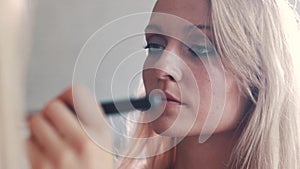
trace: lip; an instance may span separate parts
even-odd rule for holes
[[[168,102],[169,103],[173,104],[182,105],[183,104],[180,99],[179,99],[173,95],[168,92],[164,92],[166,91],[162,92],[164,93],[165,97],[163,100]]]

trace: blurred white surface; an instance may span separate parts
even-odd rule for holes
[[[28,67],[27,88],[27,99],[28,111],[37,110],[43,107],[50,99],[54,97],[67,87],[71,85],[74,66],[77,57],[82,47],[87,40],[93,33],[104,25],[122,16],[139,12],[150,12],[155,2],[154,0],[110,0],[88,0],[84,1],[78,0],[63,0],[59,1],[43,0],[32,1],[33,9],[34,9],[32,49]]]

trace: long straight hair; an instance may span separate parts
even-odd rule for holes
[[[231,154],[231,158],[227,164],[228,168],[235,169],[300,169],[300,130],[299,126],[300,120],[299,116],[300,112],[299,84],[296,77],[300,72],[296,67],[299,66],[300,50],[299,18],[296,12],[289,4],[287,0],[210,0],[210,8],[216,47],[226,70],[230,71],[234,74],[240,90],[249,100],[250,107],[248,112],[244,114],[241,124],[237,130],[241,130],[242,132]],[[161,169],[171,167],[175,148],[160,155],[143,159],[125,158],[119,158],[117,162],[117,168],[124,169],[122,168]],[[130,125],[126,128],[135,137],[150,137],[156,135],[148,124],[139,124],[135,126]],[[131,142],[129,150],[137,152],[147,151],[149,147],[132,143]],[[162,141],[151,143],[151,148],[159,149],[163,144],[171,144],[170,140],[166,139]]]
[[[25,76],[24,71],[26,60],[26,55],[25,38],[26,40],[28,35],[27,10],[25,0],[1,0],[0,5],[1,16],[0,17],[0,84],[0,169],[15,169],[24,168],[26,161],[24,147],[24,139],[22,133],[22,125],[23,112],[25,112],[23,99],[25,87],[24,86],[24,78]]]
[[[297,60],[300,56],[299,47],[300,38],[299,33],[299,18],[288,4],[288,1],[280,0],[261,0],[243,1],[227,0],[221,1],[215,0],[211,0],[212,18],[217,45],[224,64],[226,68],[234,73],[239,84],[241,91],[250,98],[253,105],[253,111],[249,112],[245,115],[244,126],[243,131],[236,146],[231,155],[230,168],[279,169],[287,168],[292,169],[300,168],[299,143],[300,145],[299,134],[299,89],[296,85],[296,77],[300,72],[296,70],[296,64]]]

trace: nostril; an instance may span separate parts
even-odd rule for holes
[[[173,76],[169,74],[166,74],[161,76],[160,75],[159,79],[164,80],[169,80],[176,81],[174,77]]]

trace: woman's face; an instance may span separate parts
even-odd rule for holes
[[[196,25],[198,30],[190,31],[186,29],[188,25],[182,24],[179,21],[152,15],[149,25],[146,29],[146,36],[148,52],[148,56],[144,64],[143,78],[146,91],[148,95],[152,90],[159,89],[166,95],[165,106],[159,117],[152,121],[151,125],[154,131],[160,134],[175,136],[181,136],[185,135],[194,136],[198,135],[203,128],[205,121],[210,113],[220,114],[220,121],[218,121],[214,133],[226,132],[235,128],[243,113],[245,111],[246,99],[242,97],[235,80],[232,74],[223,69],[222,65],[217,66],[217,55],[210,51],[212,44],[206,49],[201,51],[208,52],[208,56],[201,56],[192,51],[190,46],[200,46],[203,40],[199,33],[202,32],[209,40],[213,41],[213,33],[209,28],[213,27],[210,19],[209,0],[158,0],[153,12],[170,14],[185,19],[193,25]],[[212,103],[213,97],[218,98],[224,97],[223,105],[218,105]],[[188,37],[193,40],[182,42],[180,37]],[[223,96],[220,90],[213,90],[213,86],[217,86],[217,89],[223,88]],[[225,80],[218,81],[210,79],[222,79],[223,76]],[[212,110],[222,110],[221,114]],[[205,62],[208,58],[209,56],[210,62]],[[213,109],[219,106],[222,109]],[[217,123],[208,121],[208,123]]]

